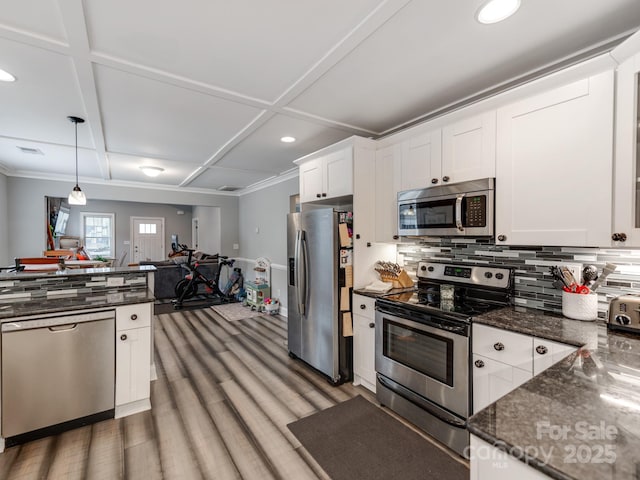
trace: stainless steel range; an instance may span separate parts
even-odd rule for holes
[[[385,296],[376,300],[376,315],[375,338],[376,344],[377,398],[379,402],[395,411],[461,455],[470,440],[465,424],[471,409],[470,347],[471,321],[475,315],[508,305],[513,292],[513,270],[503,267],[427,262],[419,262],[417,271],[418,287],[417,291]]]

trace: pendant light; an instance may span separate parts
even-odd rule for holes
[[[68,203],[71,205],[86,205],[86,197],[84,193],[80,188],[78,184],[78,148],[77,131],[77,127],[78,123],[84,123],[85,120],[79,117],[71,116],[66,117],[73,123],[75,124],[75,166],[76,182],[75,186],[71,192],[68,197]]]

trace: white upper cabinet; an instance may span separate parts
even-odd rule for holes
[[[491,111],[453,123],[444,127],[442,131],[442,183],[457,183],[472,180],[495,177],[496,149],[496,110]]]
[[[614,71],[608,70],[519,101],[498,109],[497,118],[496,207],[496,244],[528,245],[606,246],[610,244],[612,215],[612,183]]]
[[[302,203],[354,194],[353,193],[353,150],[350,146],[316,158],[310,159],[300,164],[300,200]]]
[[[400,165],[400,191],[404,190],[425,188],[439,183],[441,179],[442,148],[441,147],[441,130],[437,129],[432,131],[421,133],[407,140],[403,144]]]
[[[375,166],[375,242],[396,242],[399,238],[397,232],[397,193],[400,189],[399,185],[401,150],[402,146],[399,144],[394,144],[376,151]]]
[[[640,33],[636,33],[612,52],[613,57],[620,62],[617,72],[616,97],[615,171],[614,186],[614,220],[612,240],[612,245],[640,247],[640,211],[638,207],[640,200],[640,150],[637,145],[640,140],[638,133],[640,122],[639,94],[640,90]]]
[[[440,128],[429,127],[436,122],[431,122],[422,126],[416,134],[403,142],[401,161],[399,191],[424,188],[473,180],[495,176],[496,114],[495,109],[487,112],[447,123],[447,117],[437,120],[438,125],[445,124]]]

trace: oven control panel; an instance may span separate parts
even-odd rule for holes
[[[453,283],[458,283],[497,288],[508,288],[511,283],[512,270],[508,268],[487,266],[485,265],[463,265],[440,263],[421,261],[418,265],[416,274],[418,278],[423,279],[446,281]]]

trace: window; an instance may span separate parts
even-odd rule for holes
[[[151,234],[155,235],[156,233],[156,224],[154,223],[149,224],[141,223],[139,225],[139,234]]]
[[[114,257],[115,253],[114,213],[92,213],[82,212],[81,215],[83,239],[85,249],[91,256]]]

